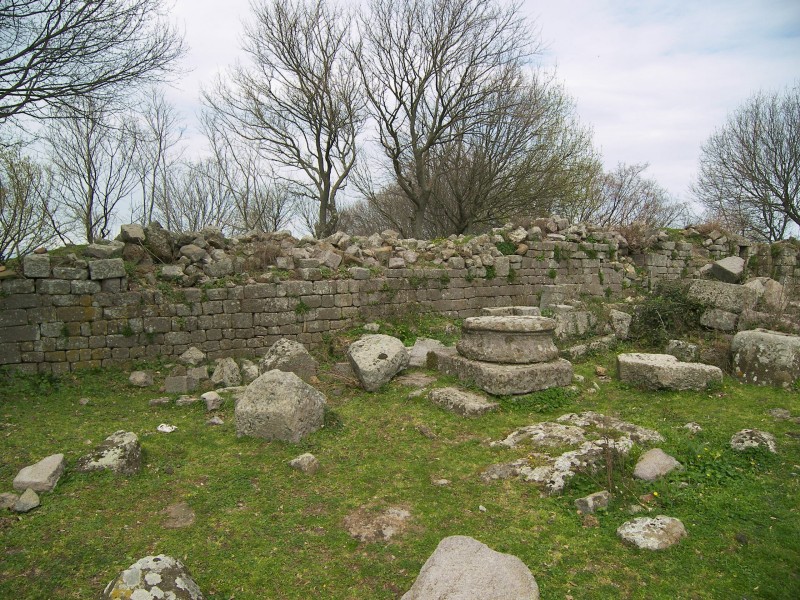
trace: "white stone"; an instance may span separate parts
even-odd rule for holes
[[[380,334],[366,335],[349,346],[347,353],[349,363],[364,389],[368,391],[376,391],[383,385],[389,381],[399,372],[408,366],[409,358],[409,353],[400,340],[391,336]]]
[[[48,492],[53,490],[57,483],[65,468],[65,463],[64,454],[59,453],[47,457],[32,465],[26,467],[19,471],[13,481],[13,489],[20,491],[24,491],[29,488],[36,492]]]
[[[654,518],[644,517],[634,519],[623,524],[617,530],[617,535],[624,541],[642,549],[655,550],[661,550],[677,544],[687,533],[684,526],[680,520],[666,516],[660,515]]]

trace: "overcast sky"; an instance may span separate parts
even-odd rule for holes
[[[651,164],[647,172],[679,199],[689,199],[689,187],[696,173],[700,147],[716,127],[723,125],[727,115],[759,89],[780,91],[800,80],[800,0],[551,0],[545,1],[523,0],[523,9],[534,21],[547,50],[538,59],[543,66],[556,67],[558,77],[576,101],[580,118],[593,128],[595,144],[601,150],[606,167],[613,168],[618,162]],[[191,71],[169,91],[169,98],[178,106],[187,122],[189,139],[196,139],[195,114],[199,107],[199,89],[241,56],[242,21],[249,16],[249,0],[176,0],[173,13],[179,25],[184,28],[190,50],[183,66]]]

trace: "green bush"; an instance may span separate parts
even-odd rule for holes
[[[495,244],[497,248],[502,254],[506,256],[515,254],[517,247],[515,243],[508,241],[502,241]]]
[[[659,282],[657,287],[637,309],[633,317],[630,332],[631,338],[652,347],[661,347],[670,339],[677,337],[699,328],[700,324],[700,318],[705,309],[704,305],[688,298],[687,293],[688,286],[678,281]]]

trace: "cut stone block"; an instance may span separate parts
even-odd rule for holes
[[[714,366],[697,363],[687,363],[679,362],[673,355],[659,354],[629,353],[617,356],[618,375],[621,381],[652,390],[660,389],[677,390],[704,390],[709,384],[714,382],[721,383],[723,376],[721,369]]]
[[[380,334],[374,334],[364,336],[349,346],[347,352],[347,356],[351,367],[365,390],[370,391],[376,391],[383,385],[389,381],[399,372],[408,366],[409,358],[408,351],[400,340],[391,336]]]
[[[186,375],[182,375],[180,376],[171,376],[165,378],[164,389],[165,392],[170,394],[175,393],[187,393],[193,391],[198,386],[198,380],[192,376]]]
[[[427,363],[427,357],[429,352],[435,350],[439,350],[445,347],[440,341],[434,339],[424,338],[418,338],[409,352],[409,367],[425,367]]]
[[[497,408],[499,404],[495,402],[490,402],[483,396],[449,387],[434,389],[428,395],[429,399],[436,404],[444,408],[462,416],[478,416]]]
[[[712,276],[718,280],[726,283],[735,284],[741,282],[745,267],[745,262],[743,258],[736,256],[729,256],[713,263],[710,271]]]
[[[37,492],[47,492],[52,491],[56,485],[65,468],[65,462],[64,455],[60,453],[49,456],[34,464],[26,467],[19,471],[13,482],[13,489],[20,491],[24,491],[29,488]]]
[[[686,295],[691,299],[706,305],[730,312],[740,314],[743,310],[754,308],[758,298],[757,292],[750,288],[743,286],[716,281],[706,280],[693,280]]]
[[[700,319],[700,324],[710,329],[727,332],[731,332],[735,331],[738,318],[738,314],[718,309],[713,308],[705,310]]]
[[[558,357],[558,350],[553,342],[552,337],[556,324],[553,319],[530,316],[484,316],[465,319],[462,328],[462,337],[457,344],[458,352],[469,359],[494,363],[526,364],[548,362]]]
[[[731,347],[733,371],[738,379],[752,384],[788,387],[800,378],[800,337],[763,329],[738,332],[733,338]]]
[[[545,363],[521,364],[496,364],[472,360],[459,355],[439,352],[437,356],[438,369],[445,374],[456,377],[462,381],[471,381],[480,388],[492,395],[524,394],[553,387],[564,387],[571,384],[573,372],[571,363],[563,359]]]

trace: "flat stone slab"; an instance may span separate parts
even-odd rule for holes
[[[721,369],[715,366],[696,363],[682,363],[673,355],[662,354],[628,353],[618,355],[617,360],[618,375],[621,381],[652,390],[660,389],[677,390],[704,390],[711,383],[721,383],[723,376]]]
[[[733,372],[739,380],[752,384],[788,387],[800,378],[800,336],[787,334],[763,329],[741,331],[734,336],[731,346]]]
[[[740,451],[744,451],[753,448],[765,448],[772,453],[777,453],[775,437],[771,434],[760,430],[748,429],[743,429],[732,436],[730,443],[733,450]]]
[[[556,325],[555,320],[546,317],[514,315],[506,316],[493,316],[489,316],[469,317],[463,321],[462,328],[462,332],[474,332],[483,331],[505,333],[535,333],[554,332]]]
[[[443,353],[437,353],[438,369],[445,374],[453,376],[464,382],[472,382],[491,395],[515,395],[524,394],[553,387],[564,387],[571,384],[573,373],[572,364],[564,359],[558,359],[552,362],[528,364],[496,364],[472,360],[462,356]]]
[[[429,391],[428,398],[434,403],[444,408],[462,416],[479,416],[497,408],[499,404],[495,402],[490,402],[484,396],[450,387],[446,388],[439,388]]]
[[[642,549],[657,550],[665,549],[678,543],[687,533],[684,526],[680,520],[659,514],[656,518],[643,517],[634,519],[623,524],[617,530],[617,535],[625,542]]]
[[[667,454],[659,448],[653,448],[642,455],[636,465],[633,474],[634,478],[640,479],[646,481],[655,481],[663,477],[672,471],[683,467],[675,458]]]
[[[18,491],[24,491],[29,488],[36,492],[48,492],[53,490],[57,483],[65,468],[65,462],[64,455],[60,453],[49,456],[34,464],[26,467],[19,471],[13,482],[13,488]]]
[[[520,428],[514,431],[503,440],[491,442],[489,446],[513,448],[522,441],[529,440],[532,444],[540,446],[556,447],[583,443],[586,440],[583,429],[577,426],[551,422],[542,422]]]

